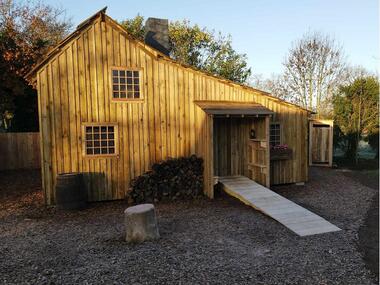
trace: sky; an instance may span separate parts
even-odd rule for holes
[[[203,27],[231,35],[234,49],[247,55],[249,64],[254,74],[262,74],[264,78],[283,71],[283,62],[293,42],[302,37],[305,33],[315,31],[328,34],[337,40],[344,50],[348,63],[362,66],[373,72],[378,70],[380,65],[379,38],[379,0],[254,0],[250,1],[246,0],[202,0],[187,1],[175,0],[152,1],[142,0],[107,1],[99,0],[48,0],[44,2],[66,10],[66,16],[70,18],[75,26],[107,5],[107,15],[117,20],[132,18],[138,14],[147,17],[165,18],[172,21],[177,20],[188,19],[193,24],[197,24]]]

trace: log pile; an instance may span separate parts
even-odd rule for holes
[[[203,160],[193,155],[192,156],[168,160],[160,163],[154,164],[151,171],[147,172],[133,180],[132,179],[130,192],[129,196],[135,204],[148,202],[149,203],[165,200],[191,199],[203,194]]]

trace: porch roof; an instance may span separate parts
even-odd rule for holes
[[[197,105],[208,114],[213,115],[246,116],[270,115],[274,113],[274,112],[260,104],[256,103],[241,102],[221,101],[193,101]]]

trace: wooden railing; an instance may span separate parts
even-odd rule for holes
[[[27,133],[0,133],[0,171],[4,170],[25,169],[33,169],[40,168],[40,136],[38,132]]]

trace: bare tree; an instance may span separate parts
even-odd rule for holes
[[[315,111],[319,114],[326,108],[330,101],[333,93],[338,85],[338,80],[341,76],[344,66],[344,58],[341,47],[336,44],[335,40],[328,36],[317,32],[306,34],[299,40],[294,43],[287,56],[284,63],[285,71],[283,77],[284,83],[284,87],[287,91],[287,96],[292,101]]]
[[[270,78],[264,78],[262,74],[255,74],[250,77],[249,84],[251,86],[258,89],[269,92],[273,95],[279,98],[289,101],[289,102],[298,103],[297,98],[290,96],[289,93],[287,83],[283,74],[272,74]]]

